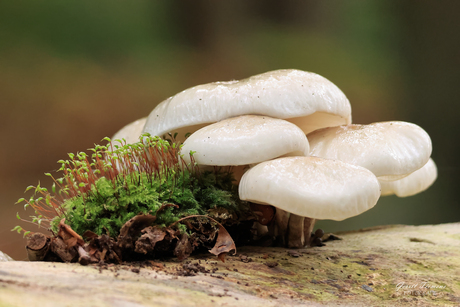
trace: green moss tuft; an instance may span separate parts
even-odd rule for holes
[[[207,210],[218,207],[224,208],[231,213],[239,214],[246,206],[238,199],[236,186],[232,182],[232,175],[228,170],[216,169],[212,171],[200,172],[196,165],[187,165],[179,154],[180,146],[156,137],[142,135],[139,143],[130,145],[118,140],[106,146],[96,145],[90,159],[85,153],[69,154],[70,160],[60,160],[63,177],[56,179],[51,175],[55,183],[52,190],[57,186],[60,191],[51,193],[44,188],[34,186],[35,194],[28,200],[20,199],[34,208],[39,218],[32,222],[49,224],[51,230],[56,232],[59,221],[63,218],[77,233],[81,234],[88,230],[100,235],[105,233],[113,237],[117,236],[123,224],[139,213],[155,215],[157,225],[167,226],[188,215],[206,214]]]

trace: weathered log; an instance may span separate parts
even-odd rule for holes
[[[239,247],[237,256],[228,255],[224,264],[210,254],[193,255],[181,264],[175,257],[170,260],[152,260],[134,264],[111,265],[103,264],[83,266],[76,264],[40,262],[0,262],[0,306],[105,306],[109,305],[128,306],[276,306],[460,306],[460,223],[431,226],[386,226],[340,234],[341,240],[328,241],[325,246],[291,250],[277,247]]]

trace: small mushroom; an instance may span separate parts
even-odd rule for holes
[[[232,117],[253,114],[264,115],[276,118],[285,119],[297,125],[305,134],[314,130],[325,127],[351,124],[351,107],[349,101],[340,89],[324,77],[313,73],[296,70],[277,70],[258,75],[239,81],[217,82],[196,86],[185,90],[160,103],[149,115],[143,131],[154,135],[161,136],[169,132],[173,133],[178,132],[179,139],[187,133],[192,133],[208,124]]]
[[[136,143],[140,141],[140,137],[147,118],[146,117],[137,120],[125,126],[113,135],[111,139],[112,141],[125,139],[127,144],[132,144]],[[124,169],[124,163],[119,160],[115,161],[119,169]],[[121,160],[125,160],[122,157]],[[116,142],[119,146],[118,142]]]
[[[182,148],[182,152],[187,153],[191,151],[195,152],[193,156],[196,163],[200,165],[224,166],[233,165],[247,165],[261,162],[285,155],[298,155],[303,156],[308,155],[309,149],[308,141],[302,130],[293,124],[284,120],[272,118],[267,116],[246,115],[231,118],[212,124],[202,128],[191,135],[185,141]],[[185,154],[184,159],[189,162],[189,156]]]
[[[147,118],[143,118],[135,121],[125,126],[116,133],[113,135],[112,140],[120,139],[118,140],[120,140],[124,138],[126,140],[127,144],[133,144],[139,142],[139,138],[142,133],[142,131],[146,122]]]
[[[365,125],[352,125],[320,129],[307,135],[310,143],[310,155],[330,159],[338,160],[366,168],[383,180],[392,180],[404,177],[425,165],[430,157],[432,149],[431,139],[425,131],[415,124],[404,122],[382,122]]]
[[[323,219],[342,220],[362,213],[375,205],[380,195],[380,185],[374,174],[365,168],[334,160],[329,160],[316,157],[285,157],[260,163],[253,167],[244,174],[239,185],[239,193],[240,199],[262,204],[269,204],[283,210],[291,213],[289,227],[286,243],[288,247],[300,247],[308,245],[315,219]],[[300,217],[306,217],[305,221]]]
[[[421,192],[425,190],[433,184],[437,177],[437,168],[433,160],[430,158],[428,162],[421,168],[403,178],[398,180],[390,181],[379,180],[381,187],[381,195],[383,196],[395,194],[399,197],[405,197],[414,195]]]

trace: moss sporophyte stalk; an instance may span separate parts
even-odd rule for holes
[[[191,153],[192,164],[186,164],[180,154],[180,146],[171,139],[167,140],[145,134],[140,137],[140,142],[128,145],[124,139],[112,141],[108,138],[104,139],[109,145],[97,145],[89,150],[91,155],[85,153],[69,154],[69,160],[60,160],[61,167],[58,171],[63,177],[57,178],[50,174],[45,174],[53,179],[51,191],[39,185],[29,186],[26,191],[33,190],[34,194],[28,199],[20,198],[18,203],[25,202],[25,208],[32,207],[35,211],[36,216],[31,216],[31,222],[47,229],[57,235],[59,222],[65,217],[65,223],[80,235],[89,230],[98,235],[105,234],[115,238],[127,221],[139,214],[148,214],[156,216],[154,224],[158,227],[167,227],[184,217],[195,215],[206,215],[208,211],[222,208],[231,215],[239,215],[246,205],[239,200],[236,187],[232,182],[232,174],[230,170],[216,169],[209,171],[201,171],[193,161],[193,153]],[[182,233],[186,231],[186,226],[176,223]],[[18,225],[14,230],[29,234]]]

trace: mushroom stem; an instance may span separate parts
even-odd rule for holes
[[[288,231],[287,235],[286,244],[288,248],[300,248],[304,247],[305,243],[304,230],[304,218],[305,217],[294,214],[291,213],[290,216],[288,226]]]
[[[305,246],[311,246],[311,234],[313,230],[316,220],[316,219],[305,217],[304,220],[303,230],[305,241]]]
[[[276,208],[275,221],[275,225],[276,229],[275,234],[276,232],[275,238],[275,242],[277,246],[286,246],[286,240],[287,236],[286,235],[288,230],[288,226],[290,213],[278,208]]]

